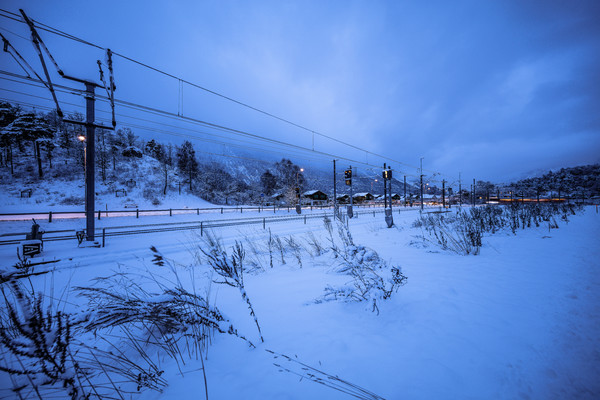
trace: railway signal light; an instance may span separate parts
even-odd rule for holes
[[[352,170],[350,169],[344,171],[345,179],[345,181],[346,185],[351,185],[352,181]]]

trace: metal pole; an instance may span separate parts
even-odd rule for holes
[[[389,202],[390,214],[391,216],[392,204],[392,180],[390,177],[389,182]],[[389,169],[391,173],[391,168],[392,167],[388,166],[388,171]]]
[[[337,200],[336,181],[336,161],[334,158],[333,163],[333,199],[334,215],[338,214],[337,213]]]
[[[461,174],[459,171],[459,207],[462,207],[462,193],[461,178]]]
[[[420,160],[420,192],[421,206],[421,210],[422,212],[424,207],[423,198],[423,176],[422,161],[424,157],[421,157]]]
[[[95,167],[95,129],[94,125],[95,117],[95,84],[85,82],[86,89],[85,93],[86,105],[86,158],[85,173],[86,199],[85,203],[86,211],[86,241],[95,241],[95,221],[94,217],[95,211],[95,181],[94,177]]]
[[[445,198],[445,180],[446,179],[442,180],[442,199],[443,207],[444,209],[446,205]]]
[[[404,175],[404,206],[406,207],[407,200],[406,197],[406,175]]]
[[[350,182],[350,206],[353,207],[353,181],[354,177],[353,176]],[[352,172],[352,168],[350,165],[350,169]]]
[[[387,180],[384,175],[383,177],[384,195],[384,209],[387,209]],[[386,163],[384,163],[383,167],[384,173],[385,174],[386,167]]]

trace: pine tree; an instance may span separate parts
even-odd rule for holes
[[[302,188],[305,183],[305,179],[301,171],[299,166],[295,165],[291,160],[283,158],[280,162],[275,163],[275,173],[277,180],[277,184],[279,188],[285,191],[290,188]]]
[[[275,189],[277,184],[277,180],[275,176],[268,170],[262,174],[260,179],[262,187],[264,194],[268,196],[272,194]]]
[[[8,134],[13,136],[21,150],[24,142],[29,142],[32,144],[34,151],[34,155],[37,161],[39,178],[42,178],[43,174],[41,161],[40,146],[38,139],[48,138],[52,138],[53,136],[48,126],[43,119],[39,118],[32,112],[27,112],[21,114],[11,123],[4,129]]]
[[[195,155],[195,151],[190,141],[185,141],[181,146],[177,148],[177,163],[178,167],[183,174],[189,176],[190,193],[192,190],[192,183],[194,174],[198,173],[198,169],[199,165]]]
[[[14,174],[14,168],[12,160],[12,147],[15,143],[16,139],[15,135],[11,132],[4,131],[4,128],[12,123],[17,117],[19,113],[19,107],[13,107],[9,102],[0,102],[0,147],[5,149],[3,153],[0,153],[0,165],[6,166],[10,160],[11,166],[11,174]]]

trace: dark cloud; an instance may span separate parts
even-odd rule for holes
[[[123,2],[90,3],[71,1],[55,5],[41,0],[28,2],[27,11],[39,20],[110,47],[198,83],[321,132],[415,166],[424,155],[426,166],[454,176],[460,171],[483,179],[500,180],[520,172],[598,161],[600,129],[600,1],[394,1],[372,2],[355,1],[175,2],[171,3]],[[260,116],[202,92],[189,90],[186,99],[187,109],[193,116],[311,147],[311,135]],[[121,64],[118,76],[121,81],[121,95],[131,100],[169,108],[176,104],[174,86]],[[323,150],[369,158],[324,139],[316,142]],[[4,7],[16,10],[21,3],[9,0]],[[84,23],[88,12],[99,17]],[[78,60],[69,59],[74,69]]]

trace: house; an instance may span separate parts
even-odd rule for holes
[[[424,194],[423,197],[423,203],[426,204],[433,205],[437,203],[438,203],[438,198],[434,195]]]
[[[366,201],[370,201],[374,200],[374,196],[371,193],[365,192],[361,193],[357,193],[353,195],[353,202],[356,203],[362,203]]]
[[[285,201],[285,194],[281,193],[275,193],[270,197],[271,201],[271,204],[283,204]]]
[[[350,202],[350,196],[347,194],[342,195],[337,197],[337,202],[340,204],[349,204]]]
[[[328,198],[327,194],[323,193],[322,191],[316,190],[312,190],[310,191],[305,192],[302,194],[303,202],[304,204],[317,205],[326,205],[327,203]]]
[[[402,196],[396,193],[393,193],[391,196],[392,201],[396,203],[400,202],[402,200]]]

